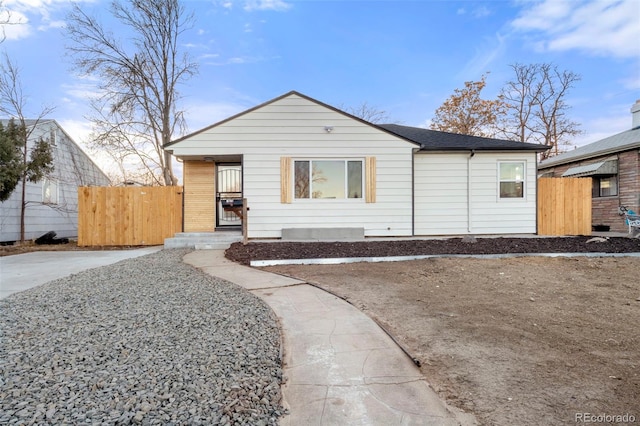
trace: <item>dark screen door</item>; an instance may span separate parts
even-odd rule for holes
[[[233,210],[225,209],[222,205],[228,205],[233,200],[242,200],[242,173],[240,164],[218,164],[217,167],[217,213],[217,226],[237,226],[241,225],[241,219]]]

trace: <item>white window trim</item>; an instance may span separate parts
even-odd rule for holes
[[[527,160],[499,160],[497,163],[497,191],[496,195],[499,202],[521,202],[527,200]],[[523,197],[501,197],[500,183],[505,182],[520,182],[517,180],[501,180],[501,164],[523,164],[523,176],[522,180],[523,190]]]
[[[292,197],[292,201],[296,203],[311,203],[315,202],[330,203],[365,203],[365,180],[366,166],[364,157],[344,157],[339,157],[292,158],[291,165],[292,186],[291,191],[293,192]],[[312,192],[312,184],[309,189],[310,197],[306,198],[296,198],[295,193],[295,181],[296,177],[295,170],[295,164],[299,161],[307,161],[310,163],[309,172],[311,174],[313,169],[311,164],[315,161],[343,161],[345,169],[345,177],[344,188],[345,194],[348,194],[348,161],[357,161],[361,163],[361,193],[359,198],[350,198],[346,196],[343,198],[314,198],[311,196]]]

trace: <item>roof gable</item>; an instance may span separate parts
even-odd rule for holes
[[[169,148],[183,141],[193,138],[193,137],[224,125],[225,124],[241,118],[266,107],[270,105],[275,104],[284,99],[295,96],[339,114],[348,118],[392,136],[401,140],[416,145],[420,145],[416,142],[408,139],[401,135],[396,134],[374,124],[346,112],[305,95],[296,91],[291,91],[285,94],[246,110],[204,128],[184,136],[169,143],[164,147]]]

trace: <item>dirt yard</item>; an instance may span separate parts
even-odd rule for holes
[[[528,257],[496,260],[448,258],[392,263],[362,263],[338,265],[269,267],[265,270],[301,278],[343,297],[382,324],[421,364],[421,369],[436,391],[451,404],[475,414],[481,425],[534,425],[576,424],[577,416],[627,416],[603,418],[601,424],[623,424],[631,416],[640,424],[640,258],[546,258]]]

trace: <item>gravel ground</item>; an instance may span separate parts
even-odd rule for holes
[[[280,386],[282,378],[279,328],[274,314],[264,302],[236,285],[209,276],[181,262],[186,250],[164,250],[157,253],[82,272],[0,300],[0,424],[228,424],[275,425],[282,413]]]

